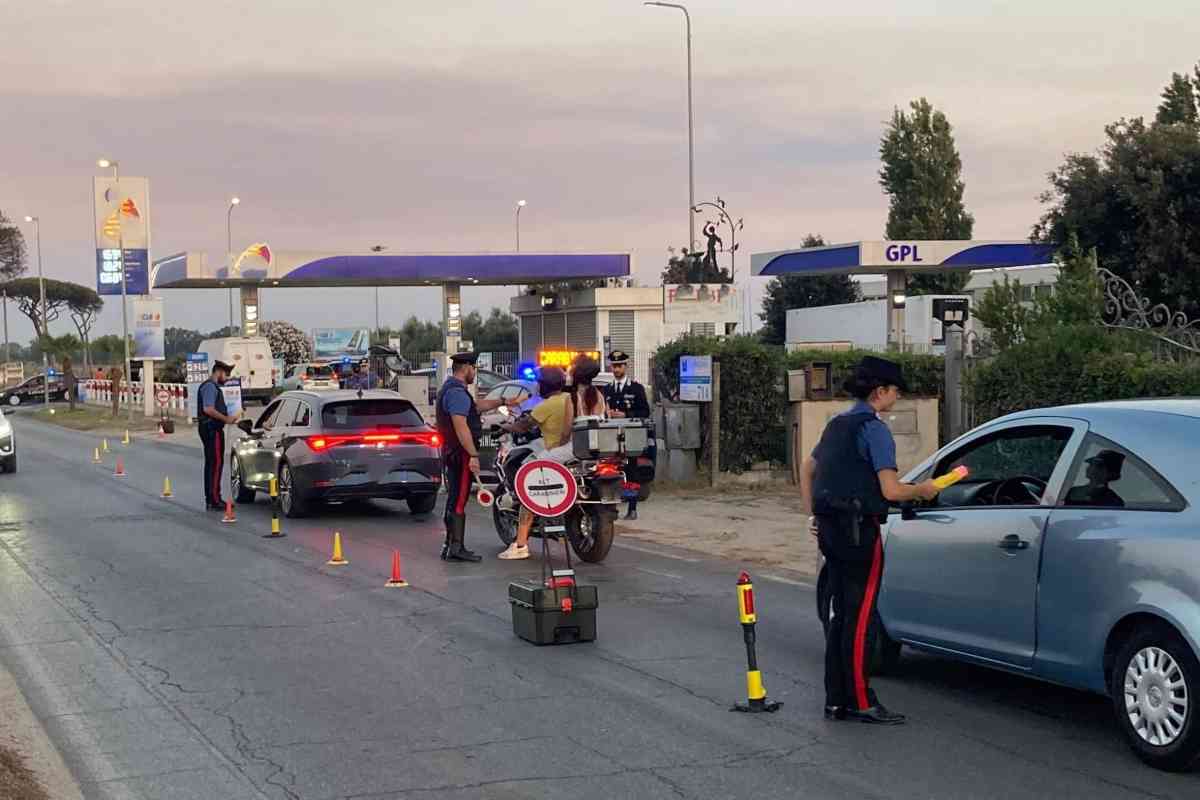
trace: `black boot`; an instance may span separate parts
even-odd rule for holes
[[[451,541],[451,531],[453,524],[453,517],[447,516],[443,519],[446,532],[444,541],[440,553],[440,559],[444,561],[447,560]]]
[[[466,549],[464,545],[465,525],[466,521],[465,516],[454,515],[450,520],[448,525],[450,540],[446,560],[476,563],[481,561],[482,557]]]

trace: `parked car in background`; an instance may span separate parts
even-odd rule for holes
[[[271,477],[277,477],[280,508],[287,517],[302,517],[317,503],[323,501],[379,498],[404,499],[413,513],[427,513],[435,507],[442,474],[440,438],[409,401],[388,390],[349,391],[288,391],[274,400],[256,420],[244,419],[237,425],[247,436],[233,444],[230,460],[230,489],[238,504],[253,502],[256,492],[268,490]]]
[[[330,366],[326,364],[308,363],[301,363],[287,367],[278,387],[284,391],[304,390],[315,391],[327,391],[339,389],[338,380]]]
[[[2,409],[0,409],[0,472],[13,473],[17,472],[17,457],[15,433],[10,420],[5,417]]]
[[[265,405],[275,393],[274,361],[268,338],[263,337],[226,337],[203,340],[197,348],[197,352],[207,353],[209,368],[218,360],[234,367],[231,377],[240,380],[242,401],[255,400]]]
[[[23,405],[44,403],[45,397],[45,387],[44,376],[36,375],[0,393],[0,406],[14,407]],[[49,387],[49,401],[67,401],[67,390],[61,378],[51,377]]]
[[[885,528],[885,564],[878,602],[875,662],[886,669],[895,665],[902,646],[1110,696],[1118,726],[1137,755],[1153,767],[1184,771],[1200,762],[1200,483],[1196,478],[1196,442],[1200,441],[1200,400],[1146,400],[1084,405],[1023,412],[992,421],[950,443],[904,477],[914,483],[966,465],[970,475],[928,503],[908,505],[892,514]],[[826,622],[830,613],[828,575],[822,569],[818,583],[818,612]]]

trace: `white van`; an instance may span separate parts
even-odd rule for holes
[[[210,368],[218,359],[234,367],[231,377],[241,379],[241,393],[243,400],[257,400],[264,405],[271,399],[276,381],[274,362],[268,338],[262,337],[227,337],[201,341],[197,352],[208,353]]]

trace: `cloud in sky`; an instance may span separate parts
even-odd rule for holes
[[[529,250],[631,249],[643,281],[653,281],[669,247],[686,240],[686,125],[681,14],[632,2],[577,4],[531,0],[504,3],[358,0],[335,6],[313,0],[188,3],[42,1],[9,16],[0,62],[0,103],[6,109],[0,207],[11,217],[39,213],[48,276],[93,282],[89,181],[97,155],[116,154],[125,172],[151,178],[155,255],[185,250],[224,250],[226,200],[236,192],[245,202],[234,212],[234,246],[265,240],[277,249],[467,251],[511,249],[515,200],[523,198],[522,247]],[[924,94],[951,117],[963,156],[968,199],[980,237],[1025,237],[1040,211],[1035,198],[1064,152],[1096,148],[1105,122],[1152,111],[1171,70],[1186,70],[1199,56],[1180,21],[1193,9],[1183,0],[1156,0],[1129,14],[1127,3],[1071,0],[952,3],[918,0],[895,12],[893,2],[866,0],[832,17],[780,0],[692,2],[695,61],[697,200],[721,194],[746,221],[742,254],[790,246],[812,231],[832,241],[879,237],[887,208],[876,182],[878,138],[893,106]],[[311,327],[374,319],[370,290],[266,292],[264,312]],[[208,329],[226,322],[225,293],[170,292],[166,300],[170,323]],[[384,323],[437,310],[433,290],[383,290]],[[467,289],[468,307],[504,304],[508,291]],[[110,302],[101,326],[119,329],[119,306]]]

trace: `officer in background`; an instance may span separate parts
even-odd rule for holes
[[[886,520],[891,504],[934,498],[939,492],[930,480],[914,486],[898,482],[895,439],[878,415],[891,410],[907,386],[899,364],[869,355],[863,359],[843,387],[857,400],[851,409],[830,419],[813,454],[805,461],[801,477],[801,494],[810,505],[821,551],[825,557],[832,602],[825,657],[825,718],[830,719],[855,719],[867,723],[900,725],[906,718],[883,707],[869,686],[869,657],[873,632],[871,621],[884,566],[880,525]]]
[[[200,384],[197,396],[198,418],[198,429],[204,450],[204,484],[206,508],[210,510],[224,510],[225,503],[221,496],[221,482],[225,441],[224,428],[226,424],[235,424],[241,416],[241,412],[229,416],[222,389],[233,368],[225,362],[216,360],[209,379]]]
[[[483,558],[464,546],[466,515],[466,504],[471,494],[472,483],[479,473],[479,442],[482,432],[480,411],[489,411],[504,405],[506,401],[498,399],[476,401],[470,388],[476,377],[477,352],[464,352],[451,356],[451,372],[438,392],[436,399],[437,426],[442,442],[442,450],[447,496],[444,518],[446,537],[441,556],[443,560],[478,562]]]
[[[644,386],[628,377],[627,373],[629,357],[623,350],[614,350],[609,355],[610,368],[614,377],[614,382],[604,388],[604,395],[609,411],[610,418],[649,419],[650,409]],[[629,502],[626,520],[637,520],[637,499],[635,495]],[[653,460],[655,446],[652,442],[650,455]]]

